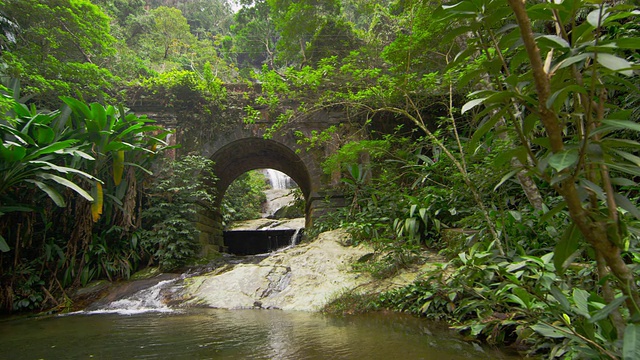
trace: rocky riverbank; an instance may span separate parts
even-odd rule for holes
[[[350,236],[342,229],[321,233],[314,241],[279,250],[273,253],[249,256],[224,256],[205,266],[190,269],[184,274],[150,274],[143,279],[117,283],[102,282],[78,291],[75,297],[78,305],[83,304],[87,310],[112,309],[124,299],[134,300],[137,307],[145,311],[154,311],[148,304],[156,304],[164,309],[170,308],[203,307],[230,309],[257,308],[308,311],[318,311],[331,301],[345,293],[365,294],[378,293],[409,284],[417,278],[443,260],[434,254],[428,253],[423,254],[424,263],[402,270],[392,277],[384,280],[374,279],[369,273],[353,271],[353,265],[371,259],[375,251],[367,245],[351,246]],[[236,225],[235,229],[296,229],[304,224],[304,219],[296,219],[277,222],[266,218]],[[168,284],[163,288],[158,286],[161,281]],[[151,292],[146,290],[152,287],[158,290]],[[119,312],[132,310],[118,308]]]
[[[198,306],[233,309],[246,308],[259,308],[310,311],[317,311],[334,298],[344,292],[355,291],[364,293],[385,291],[399,286],[403,286],[413,281],[428,268],[435,265],[429,263],[406,270],[389,279],[383,280],[374,280],[369,274],[353,272],[352,265],[371,257],[373,249],[365,245],[349,246],[349,235],[341,229],[320,234],[314,241],[275,253],[258,262],[224,266],[207,273],[185,279],[181,297],[187,300],[184,306]]]

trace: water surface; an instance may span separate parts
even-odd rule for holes
[[[341,318],[329,317],[314,313],[256,310],[189,309],[183,312],[161,313],[143,313],[126,316],[115,314],[79,314],[63,316],[0,321],[0,359],[7,359],[273,359],[479,359],[506,359],[511,358],[497,351],[464,342],[446,327],[410,316],[378,313]]]

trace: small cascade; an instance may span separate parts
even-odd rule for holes
[[[81,313],[90,314],[113,313],[124,315],[130,315],[149,312],[174,312],[175,310],[168,307],[164,302],[167,292],[173,292],[172,287],[181,277],[162,281],[150,287],[141,290],[125,298],[111,302],[95,310],[84,311]]]
[[[299,239],[301,235],[301,230],[302,232],[303,228],[297,228],[291,238],[289,247],[295,247],[293,246],[297,245],[298,239]]]
[[[279,171],[272,169],[266,169],[266,175],[273,189],[280,190],[288,189],[292,187],[292,179],[285,174]]]

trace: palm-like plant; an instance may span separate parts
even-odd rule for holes
[[[59,111],[40,113],[14,101],[12,109],[13,116],[8,119],[0,120],[0,216],[10,211],[32,211],[30,204],[21,204],[16,200],[15,195],[26,188],[34,186],[44,192],[57,205],[62,207],[66,204],[64,198],[55,187],[59,185],[72,190],[89,201],[94,201],[93,197],[75,182],[73,177],[77,176],[94,181],[101,181],[95,177],[83,171],[63,165],[62,157],[79,157],[91,160],[95,158],[79,149],[77,139],[64,139],[64,131],[59,131],[60,125],[64,120],[65,116]],[[0,251],[8,251],[9,247],[4,238],[0,234]],[[11,96],[4,94],[0,94],[5,100],[11,102]]]

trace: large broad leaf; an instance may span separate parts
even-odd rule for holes
[[[48,195],[54,202],[57,206],[61,207],[65,207],[67,205],[66,204],[63,197],[54,189],[48,185],[42,182],[30,179],[27,179],[26,182],[29,182],[34,184]]]
[[[71,139],[57,142],[44,147],[37,150],[27,156],[24,160],[31,160],[36,159],[41,156],[55,152],[69,147],[77,142],[77,140]]]
[[[106,110],[103,105],[96,103],[91,103],[90,106],[92,119],[97,122],[98,126],[101,130],[107,130],[105,129],[107,122],[107,114]]]
[[[619,307],[627,298],[625,295],[620,297],[616,298],[611,302],[594,314],[588,321],[594,323],[604,319],[608,317],[610,313]]]
[[[7,146],[0,141],[0,158],[5,162],[16,162],[22,160],[26,155],[26,148],[18,144],[6,144]]]
[[[577,162],[579,157],[577,150],[573,149],[568,150],[564,150],[558,153],[553,154],[549,159],[549,165],[559,172],[573,165]]]
[[[640,324],[628,324],[625,330],[624,336],[623,351],[622,355],[624,360],[635,360],[640,359]]]
[[[579,314],[589,319],[591,317],[588,308],[588,299],[590,295],[588,291],[578,288],[573,289],[573,298],[575,306],[575,311]]]
[[[91,118],[91,112],[89,108],[85,103],[73,98],[64,96],[60,98],[75,113],[80,116],[84,118]]]
[[[17,140],[18,141],[24,145],[35,145],[35,141],[29,136],[25,134],[10,126],[5,125],[0,123],[0,133],[5,132],[9,133],[14,136]]]
[[[66,179],[56,175],[40,172],[35,174],[42,179],[52,180],[56,182],[73,190],[83,197],[89,201],[93,201],[93,197],[83,189],[76,184]]]
[[[36,140],[38,144],[44,145],[49,144],[55,139],[55,134],[54,130],[47,126],[38,126],[34,128],[35,140]]]
[[[604,67],[630,77],[633,76],[632,64],[628,61],[624,59],[611,54],[603,53],[599,53],[597,57],[597,62],[601,64]]]
[[[35,160],[28,163],[32,164],[36,164],[43,165],[41,169],[49,170],[53,170],[62,173],[74,173],[82,176],[86,178],[91,180],[100,181],[100,180],[89,174],[80,170],[68,167],[60,166],[54,164],[46,161],[39,161]]]

